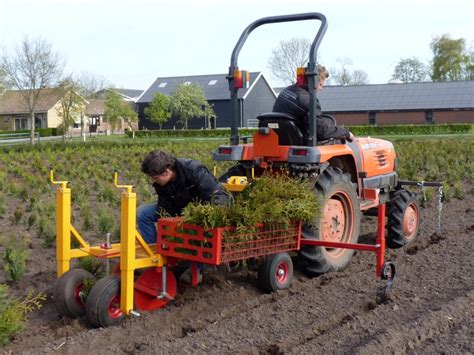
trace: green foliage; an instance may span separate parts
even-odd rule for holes
[[[466,51],[465,38],[455,39],[451,39],[449,35],[445,34],[434,38],[430,44],[433,54],[431,79],[434,81],[470,80],[474,80],[474,56]]]
[[[6,211],[6,203],[5,196],[2,192],[0,195],[0,218],[4,218],[3,217]]]
[[[114,131],[117,127],[121,118],[128,123],[132,127],[131,123],[138,121],[138,115],[133,109],[128,102],[124,101],[120,95],[112,90],[107,91],[105,105],[104,120],[110,124]]]
[[[179,118],[185,129],[187,129],[189,120],[195,117],[201,117],[206,119],[213,115],[215,115],[213,110],[208,101],[206,100],[203,89],[199,86],[195,84],[191,84],[187,85],[183,83],[178,86],[175,91],[172,92],[171,97],[171,105],[170,107],[173,114]]]
[[[24,237],[20,237],[21,239],[19,240],[15,237],[8,238],[6,237],[2,237],[2,243],[4,246],[4,250],[2,254],[3,266],[5,273],[7,281],[16,282],[20,281],[26,269],[26,265],[29,255],[29,250],[28,246],[29,242],[28,238]]]
[[[426,124],[422,125],[390,125],[372,126],[368,125],[354,126],[345,126],[357,136],[408,135],[453,134],[463,134],[472,133],[474,126],[473,124]],[[230,137],[230,129],[211,129],[207,130],[146,130],[136,132],[135,136],[138,138],[161,137],[221,137],[226,138]],[[252,137],[256,130],[254,129],[239,129],[239,137],[247,136]]]
[[[196,202],[188,205],[183,211],[183,216],[186,223],[196,224],[208,228],[228,226],[245,227],[252,227],[259,223],[274,224],[284,224],[292,220],[299,220],[307,222],[313,222],[318,213],[318,201],[313,189],[307,181],[302,182],[283,174],[275,175],[265,175],[254,181],[241,193],[236,196],[234,202],[227,206],[214,205]]]
[[[44,293],[39,293],[35,295],[31,292],[22,300],[15,299],[15,298],[8,294],[8,288],[6,285],[0,284],[0,347],[7,344],[12,336],[23,329],[27,320],[25,315],[34,309],[38,309],[42,307],[42,301],[46,301],[46,297]]]
[[[474,173],[474,145],[472,139],[455,139],[445,140],[433,138],[434,139],[419,141],[394,141],[399,163],[398,172],[401,179],[420,180],[443,181],[444,200],[448,200],[452,197],[460,198],[465,192],[466,187],[472,182],[472,176]]]
[[[19,225],[23,219],[25,211],[24,210],[23,206],[19,205],[14,211],[12,220],[15,225]]]
[[[101,259],[98,258],[93,256],[87,256],[78,259],[78,267],[85,270],[89,272],[98,278],[104,276],[104,265]]]
[[[98,216],[98,223],[99,231],[103,234],[105,234],[113,231],[113,228],[116,222],[115,221],[115,217],[111,211],[107,209],[103,208],[99,211]]]
[[[172,115],[171,110],[171,101],[169,97],[161,93],[157,92],[153,99],[145,109],[144,112],[147,117],[153,122],[158,123],[161,129],[163,123],[165,123],[170,119]]]
[[[71,126],[73,126],[77,118],[81,118],[85,114],[86,104],[85,100],[76,92],[78,88],[76,83],[70,78],[66,78],[60,83],[59,88],[62,97],[56,110],[56,112],[61,121],[60,128],[64,135],[68,131]]]
[[[427,69],[426,65],[421,62],[417,57],[401,59],[396,66],[392,75],[392,79],[396,79],[401,81],[405,83],[418,82],[426,81],[427,73],[428,69]]]
[[[40,134],[40,137],[57,136],[58,134],[58,129],[56,128],[36,128],[38,129],[34,130]],[[0,136],[2,135],[16,133],[30,133],[30,131],[28,130],[17,130],[13,131],[0,131]]]
[[[48,248],[53,246],[56,238],[56,232],[55,227],[52,221],[53,219],[50,217],[46,216],[42,216],[39,222],[38,231],[38,236],[42,239],[42,243],[45,248]]]
[[[395,135],[427,135],[450,134],[464,134],[471,133],[474,125],[470,124],[427,124],[423,125],[393,125],[371,126],[366,125],[362,126],[348,126],[347,128],[357,136],[372,136]]]

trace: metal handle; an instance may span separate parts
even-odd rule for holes
[[[242,33],[233,50],[230,63],[229,72],[227,78],[229,82],[229,89],[231,93],[231,105],[233,112],[233,117],[231,127],[231,132],[230,145],[239,145],[238,127],[239,117],[238,95],[237,95],[238,89],[234,89],[234,73],[238,66],[238,56],[250,33],[259,26],[266,24],[311,20],[320,20],[321,24],[311,46],[308,65],[308,88],[316,88],[316,78],[318,75],[317,64],[317,51],[327,29],[327,21],[325,16],[320,13],[312,12],[314,13],[306,13],[267,17],[259,19],[250,24]],[[309,114],[309,146],[315,146],[317,142],[316,114],[315,110],[316,100],[316,91],[309,89],[309,102],[310,107]]]
[[[114,172],[114,186],[117,188],[121,188],[125,189],[128,193],[131,193],[133,188],[133,185],[119,185],[118,180],[118,172]]]
[[[67,186],[68,181],[55,181],[54,178],[54,171],[52,168],[50,171],[50,179],[51,183],[57,185],[61,185],[61,188],[66,188]]]

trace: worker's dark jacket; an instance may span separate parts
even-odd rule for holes
[[[158,213],[162,209],[172,216],[176,216],[180,215],[183,208],[192,201],[211,202],[215,204],[224,204],[228,202],[229,196],[223,187],[202,163],[198,161],[189,159],[177,159],[175,165],[176,179],[165,186],[160,186],[155,183],[153,185],[158,195]]]
[[[300,130],[306,140],[309,138],[309,92],[295,84],[284,89],[279,95],[273,107],[273,112],[287,113],[295,117],[296,121],[296,125]],[[321,107],[318,99],[316,99],[316,105],[315,110],[317,122],[317,140],[327,140],[331,138],[340,139],[349,139],[350,132],[346,129],[341,127],[336,127],[334,121],[324,115],[321,114]]]

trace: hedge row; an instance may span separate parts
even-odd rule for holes
[[[34,130],[36,131],[34,132],[38,132],[40,136],[41,137],[56,136],[61,135],[60,130],[57,128],[39,128]],[[30,134],[30,130],[17,130],[15,131],[0,131],[0,135],[9,134],[26,133]]]
[[[399,135],[451,134],[460,134],[473,133],[474,129],[474,124],[426,124],[424,125],[396,125],[374,126],[365,125],[357,126],[346,126],[357,136]],[[230,129],[212,129],[210,130],[143,130],[134,133],[136,137],[230,137]],[[252,136],[256,129],[239,129],[239,136]],[[126,133],[131,137],[131,132]]]

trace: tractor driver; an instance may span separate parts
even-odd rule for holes
[[[296,125],[301,131],[306,142],[308,141],[309,133],[309,94],[307,86],[302,87],[297,84],[293,84],[284,89],[279,95],[273,107],[273,112],[277,112],[289,114],[296,118]],[[317,136],[318,141],[323,141],[331,139],[344,139],[352,142],[354,138],[353,134],[348,130],[342,127],[337,127],[334,120],[329,116],[321,114],[321,107],[318,99],[316,97],[316,102]],[[329,73],[325,67],[318,64],[318,71],[319,81],[316,91],[321,93],[325,80],[329,77]]]
[[[215,204],[225,204],[229,202],[229,197],[224,188],[201,162],[189,159],[178,159],[169,153],[157,150],[149,153],[144,159],[141,166],[142,172],[149,176],[153,182],[152,186],[154,187],[158,196],[158,202],[137,207],[137,228],[141,235],[147,243],[156,243],[157,236],[156,223],[162,211],[171,216],[179,216],[186,205],[193,201],[211,202]]]

